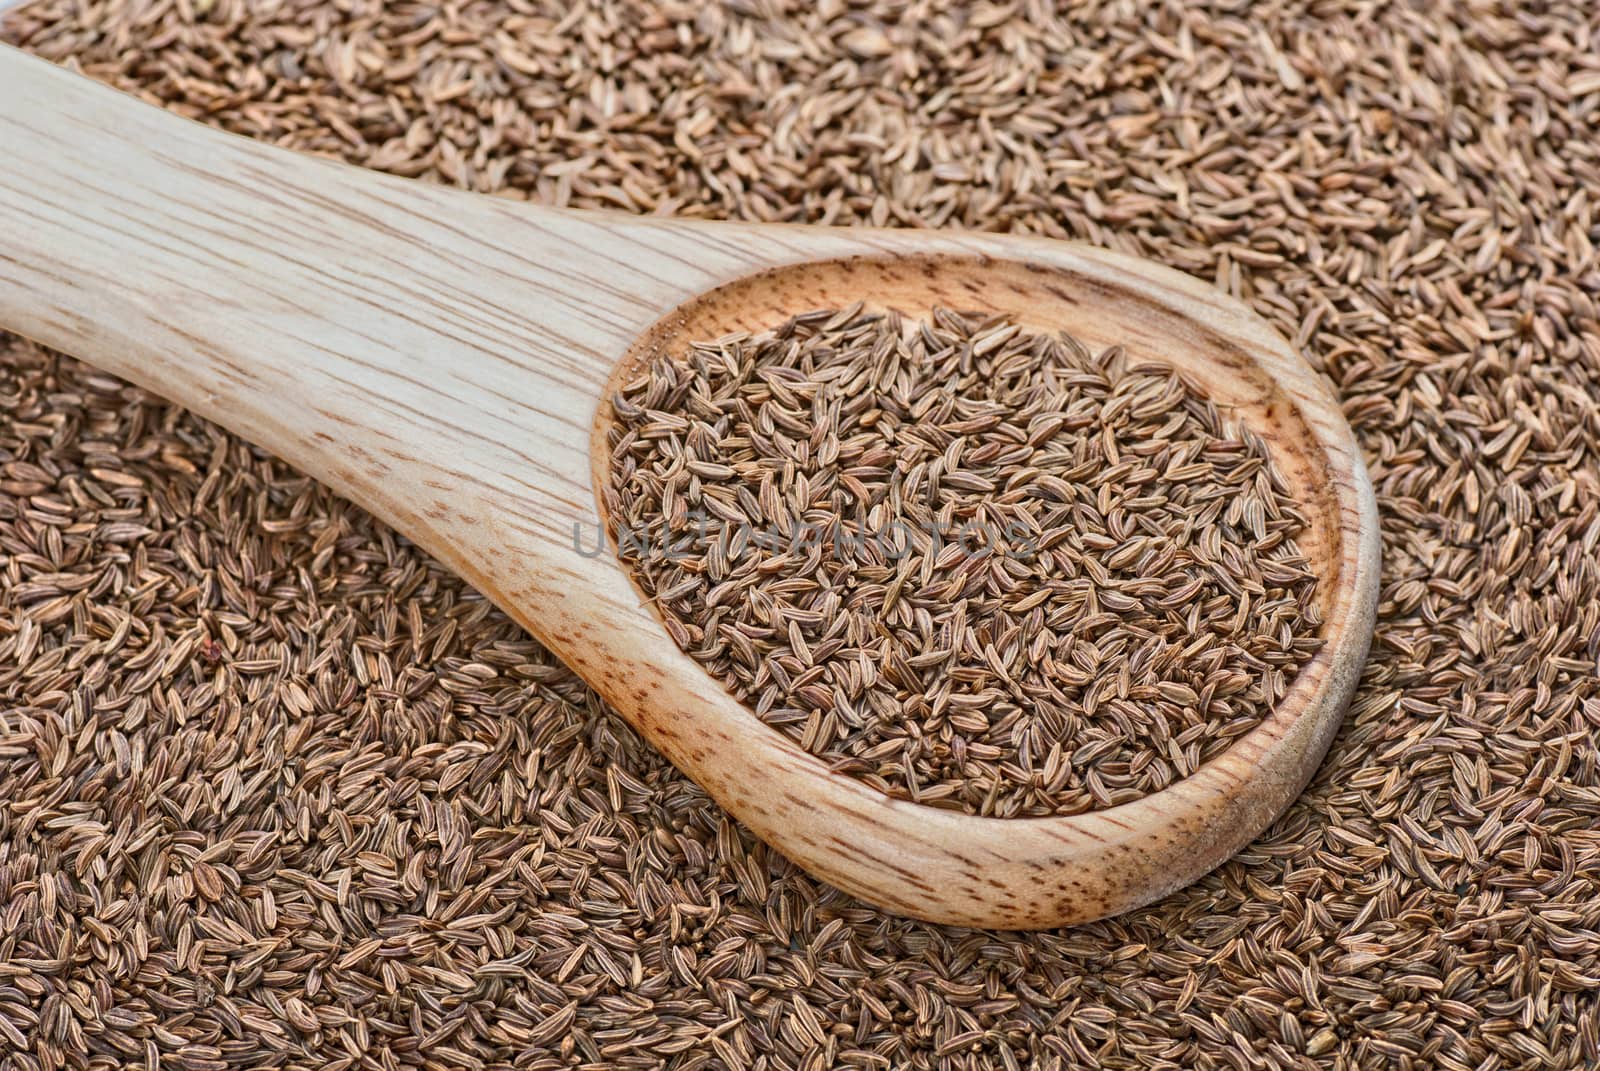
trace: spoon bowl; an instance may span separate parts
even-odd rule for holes
[[[1033,929],[1088,921],[1146,903],[1205,874],[1259,834],[1300,792],[1329,746],[1366,656],[1375,611],[1379,549],[1375,502],[1355,440],[1328,386],[1262,321],[1236,300],[1161,265],[1073,243],[982,234],[715,223],[560,210],[445,189],[298,155],[206,129],[11,49],[0,49],[0,223],[0,325],[95,364],[172,399],[277,454],[394,526],[481,590],[584,678],[622,717],[752,831],[814,874],[878,907],[936,922]],[[1138,358],[1168,362],[1263,439],[1310,523],[1298,542],[1317,568],[1323,644],[1267,718],[1192,776],[1133,803],[1066,817],[987,819],[890,798],[826,765],[756,717],[676,646],[610,550],[595,553],[611,393],[645,361],[696,340],[774,326],[797,313],[862,301],[919,315],[938,305],[1005,314],[1033,331],[1069,331],[1093,350],[1120,343]]]

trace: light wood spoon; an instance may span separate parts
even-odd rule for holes
[[[271,451],[371,511],[469,580],[576,671],[641,734],[759,836],[816,875],[878,907],[928,920],[985,927],[1039,928],[1092,920],[1151,901],[1207,873],[1260,833],[1300,792],[1329,746],[1367,653],[1375,606],[1380,546],[1374,497],[1357,447],[1331,391],[1276,333],[1238,302],[1187,276],[1149,262],[1072,243],[984,234],[709,223],[552,209],[399,179],[217,133],[9,48],[0,52],[0,326],[84,359],[181,404]],[[1311,523],[1300,544],[1318,565],[1325,644],[1264,722],[1188,779],[1133,803],[1070,817],[994,820],[892,799],[827,767],[761,721],[677,648],[616,559],[592,554],[609,394],[623,371],[661,350],[861,299],[919,314],[937,305],[994,310],[1037,330],[1067,330],[1095,349],[1114,344],[1178,367],[1265,438]]]

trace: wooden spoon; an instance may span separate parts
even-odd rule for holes
[[[399,179],[217,133],[8,48],[0,51],[0,324],[160,393],[264,447],[371,511],[469,580],[570,666],[645,737],[758,835],[817,876],[875,905],[933,922],[1039,929],[1129,910],[1197,879],[1254,838],[1301,790],[1329,746],[1369,648],[1380,549],[1374,497],[1352,434],[1327,386],[1265,323],[1232,298],[1154,263],[1071,243],[983,234],[710,223],[553,209]],[[1268,718],[1191,777],[1134,803],[1069,817],[994,820],[892,799],[827,767],[761,721],[677,648],[611,553],[594,556],[609,393],[624,368],[687,341],[775,325],[795,313],[862,299],[920,314],[937,305],[993,309],[1038,330],[1068,330],[1093,348],[1117,343],[1180,368],[1266,439],[1311,523],[1300,544],[1318,565],[1325,644]]]

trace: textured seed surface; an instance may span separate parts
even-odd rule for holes
[[[1293,541],[1304,522],[1255,437],[1235,428],[1169,368],[1115,348],[1093,356],[1073,339],[1044,337],[1002,320],[938,310],[926,321],[856,307],[805,314],[763,334],[728,337],[657,360],[614,398],[608,509],[618,550],[681,644],[763,719],[833,766],[902,799],[1000,817],[1074,813],[1136,799],[1187,775],[1261,720],[1317,646],[1314,572]]]
[[[1347,722],[1310,790],[1266,835],[1210,877],[1144,910],[1068,931],[1025,935],[944,929],[883,916],[802,875],[738,828],[504,618],[402,540],[231,437],[82,366],[6,340],[0,373],[0,1066],[43,1068],[825,1068],[1563,1071],[1600,1065],[1600,701],[1600,218],[1600,32],[1592,3],[1193,3],[840,5],[174,0],[43,0],[4,15],[6,38],[216,127],[433,181],[558,203],[746,219],[965,226],[1072,237],[1159,259],[1241,296],[1330,377],[1365,451],[1383,513],[1384,573],[1374,651]],[[200,896],[200,863],[216,872],[221,898]]]

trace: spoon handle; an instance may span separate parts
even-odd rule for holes
[[[297,434],[285,418],[318,400],[323,409],[340,406],[340,391],[325,397],[321,377],[360,375],[341,354],[324,354],[327,327],[340,322],[340,291],[353,273],[353,245],[341,250],[341,229],[329,212],[312,210],[306,192],[324,190],[328,208],[340,200],[337,174],[301,158],[263,154],[240,140],[215,136],[153,108],[131,107],[127,98],[11,48],[0,48],[0,137],[8,148],[0,162],[0,212],[8,222],[0,319],[7,327],[123,375],[213,419],[248,422],[248,434],[274,450],[292,449]],[[299,198],[284,194],[288,185],[299,184]]]
[[[9,47],[0,50],[0,219],[8,236],[0,255],[0,323],[41,343],[74,354],[229,427],[397,524],[411,522],[413,485],[430,480],[452,486],[494,470],[507,445],[493,438],[500,414],[483,411],[499,379],[540,377],[560,367],[547,339],[490,293],[506,272],[469,236],[493,227],[496,203],[265,146],[203,128]],[[515,431],[525,449],[530,431],[547,436],[549,458],[582,473],[588,444],[572,425],[588,426],[596,369],[572,384],[553,374],[533,392],[545,414],[516,413]],[[526,306],[560,299],[532,288],[545,281],[529,264],[557,265],[585,225],[551,212],[547,227],[521,227],[518,295]],[[566,315],[563,329],[580,334],[601,329],[605,311]],[[438,471],[441,458],[473,470],[464,474]],[[519,355],[513,368],[498,355]]]

